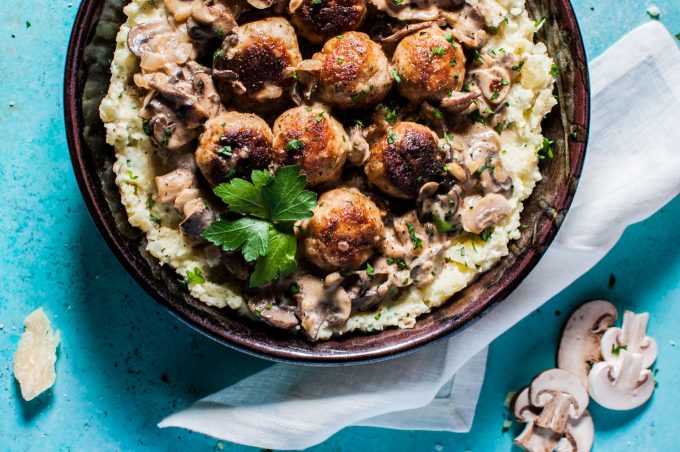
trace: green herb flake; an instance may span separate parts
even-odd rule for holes
[[[550,76],[555,77],[558,75],[559,71],[559,70],[558,66],[554,63],[552,63],[549,72]]]
[[[438,47],[431,49],[430,53],[430,57],[432,58],[436,56],[442,56],[446,54],[446,50],[445,48],[440,46],[441,47]]]
[[[554,155],[553,148],[554,141],[548,139],[544,137],[543,139],[542,146],[538,150],[538,158],[541,160],[546,159],[544,158],[552,159]]]
[[[467,83],[463,83],[462,90],[464,92],[470,92],[471,90],[471,88],[469,84]]]
[[[206,281],[200,268],[196,267],[192,270],[187,270],[186,275],[186,281],[190,284],[194,285],[198,284],[202,284]]]
[[[441,111],[435,108],[433,108],[432,111],[432,115],[435,119],[439,120],[443,119],[443,115]]]
[[[512,66],[511,69],[516,72],[520,72],[525,63],[525,62],[523,59],[522,62],[521,60],[517,66]]]
[[[489,242],[491,238],[492,234],[494,230],[493,228],[487,228],[480,233],[479,236],[480,239],[485,242]]]
[[[481,64],[482,60],[481,53],[480,55],[479,51],[475,49],[474,52],[473,57],[474,61],[478,64]]]
[[[291,152],[295,152],[303,150],[305,147],[304,142],[298,139],[296,139],[289,141],[286,145],[286,151]]]
[[[396,83],[399,84],[403,81],[402,80],[395,68],[391,68],[390,71],[391,74]]]
[[[422,249],[423,247],[422,239],[421,239],[416,235],[415,230],[413,224],[407,222],[406,224],[410,237],[414,244],[414,249]]]
[[[387,143],[389,144],[393,144],[400,139],[399,138],[399,137],[394,130],[390,128],[388,131],[387,138]]]
[[[153,208],[153,207],[156,203],[156,202],[152,197],[148,197],[147,202],[147,208],[149,209]]]
[[[371,279],[372,278],[375,276],[375,270],[373,266],[369,263],[367,263],[366,271],[367,277],[368,275]]]
[[[315,5],[319,5],[323,3],[321,2],[324,0],[311,0],[311,4]]]
[[[399,270],[404,270],[408,268],[408,267],[406,263],[403,259],[399,258],[401,259],[397,259],[397,266]]]
[[[134,174],[132,170],[127,170],[127,173],[129,177],[131,180],[135,180],[138,179],[138,176]]]
[[[391,257],[387,257],[389,258],[386,258],[386,261],[388,265],[391,265],[395,263],[395,259]]]
[[[496,100],[499,96],[499,90],[493,90],[493,92],[490,98],[491,102],[492,101]]]
[[[612,355],[617,356],[619,356],[621,350],[627,350],[627,345],[623,344],[618,346],[616,344],[612,344],[612,348],[611,351]]]
[[[453,228],[453,224],[449,223],[443,219],[438,216],[433,214],[432,217],[434,223],[437,228],[440,232],[445,233],[449,231]]]
[[[299,293],[300,291],[300,287],[298,283],[294,282],[289,286],[289,288],[288,290],[291,295],[295,295]]]
[[[213,59],[216,59],[222,56],[224,51],[224,49],[220,47],[215,51],[213,55]]]
[[[544,17],[536,20],[534,24],[536,31],[540,30],[544,25],[546,20],[546,18]]]
[[[222,155],[226,157],[232,157],[233,153],[233,150],[231,146],[225,146],[215,151],[220,155]]]
[[[161,220],[159,218],[152,214],[151,215],[150,213],[149,218],[150,221],[158,226],[162,225],[161,224]]]
[[[399,6],[403,4],[404,0],[392,0],[392,1],[395,5]]]

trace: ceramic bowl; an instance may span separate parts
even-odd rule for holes
[[[530,226],[522,231],[521,238],[510,245],[510,254],[443,306],[420,318],[413,329],[391,329],[372,334],[354,334],[327,341],[312,343],[304,339],[245,319],[230,310],[210,307],[189,296],[177,282],[177,276],[172,268],[162,266],[145,251],[145,237],[129,225],[115,185],[112,167],[115,152],[104,142],[104,130],[98,114],[99,103],[108,86],[109,68],[117,31],[124,18],[122,11],[125,0],[83,0],[76,18],[67,54],[64,99],[67,134],[74,170],[86,204],[101,234],[125,268],[155,300],[187,324],[223,344],[251,354],[275,360],[321,365],[346,364],[386,359],[417,350],[440,339],[459,333],[507,297],[532,269],[555,237],[575,193],[584,158],[589,124],[589,89],[586,59],[581,36],[573,10],[568,0],[527,1],[531,16],[548,18],[538,35],[560,67],[556,88],[559,104],[543,123],[544,135],[555,141],[553,159],[543,160],[540,165],[543,178],[525,204],[521,222]]]

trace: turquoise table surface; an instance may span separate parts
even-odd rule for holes
[[[99,235],[83,204],[69,161],[63,122],[62,78],[66,45],[79,2],[64,0],[2,1],[4,13],[0,17],[0,214],[0,276],[0,450],[251,450],[179,429],[159,430],[155,423],[173,411],[271,364],[225,348],[189,329],[154,303],[121,267]],[[595,406],[592,411],[596,428],[595,450],[678,451],[680,404],[680,328],[680,197],[646,221],[629,228],[612,252],[591,271],[491,344],[487,373],[474,423],[469,434],[380,430],[373,428],[348,428],[313,449],[319,451],[510,450],[518,424],[503,432],[505,394],[528,382],[537,371],[553,366],[556,341],[567,314],[581,302],[598,296],[610,299],[621,308],[652,312],[649,331],[659,342],[658,388],[650,404],[630,412],[611,412]],[[31,403],[22,403],[12,372],[12,359],[23,325],[23,317],[41,305],[62,333],[55,388]],[[596,57],[628,31],[650,19],[644,10],[652,3],[641,0],[573,0],[590,59]],[[680,33],[680,1],[659,0],[660,19],[673,34]]]

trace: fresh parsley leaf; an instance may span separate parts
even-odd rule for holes
[[[307,180],[306,176],[299,173],[300,169],[299,165],[295,166],[286,166],[278,169],[272,182],[262,187],[262,196],[269,208],[270,215],[270,219],[275,222],[282,222],[302,220],[311,217],[313,213],[312,210],[316,204],[317,194],[311,191],[305,190]]]
[[[269,172],[264,170],[253,170],[251,174],[251,179],[253,183],[256,187],[262,187],[274,179]]]
[[[295,271],[297,267],[295,257],[297,249],[297,242],[294,234],[280,231],[272,225],[269,225],[268,235],[269,243],[269,250],[266,256],[262,256],[257,259],[254,271],[250,277],[250,287],[257,287],[262,285],[277,278],[288,276]]]
[[[202,284],[206,281],[200,268],[196,267],[192,270],[187,270],[186,275],[186,282],[193,285],[198,284]]]
[[[399,84],[403,81],[402,80],[395,68],[391,68],[390,71],[392,76],[398,85]]]
[[[248,181],[238,178],[234,178],[228,183],[224,183],[219,185],[213,190],[216,195],[222,199],[224,203],[228,204],[231,211],[264,219],[269,218],[269,210],[262,194],[261,188]]]
[[[449,231],[453,228],[453,224],[449,223],[443,219],[433,214],[432,216],[434,224],[440,232],[444,233]]]
[[[303,150],[305,147],[304,142],[298,139],[296,139],[289,141],[286,145],[286,149],[288,152],[297,151]]]
[[[414,244],[414,249],[424,248],[423,247],[422,239],[421,239],[416,235],[415,230],[413,224],[407,222],[406,224],[410,237]]]
[[[232,251],[241,250],[245,260],[251,262],[261,256],[265,256],[269,249],[269,222],[262,220],[248,217],[244,217],[234,221],[228,220],[219,220],[213,223],[204,231],[202,235],[205,239],[214,244],[220,246],[226,251]]]

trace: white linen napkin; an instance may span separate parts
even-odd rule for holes
[[[278,364],[203,399],[163,420],[158,427],[181,427],[237,443],[271,449],[299,449],[315,445],[348,425],[366,425],[405,429],[468,431],[471,425],[484,374],[488,344],[594,266],[616,243],[627,226],[648,217],[680,193],[680,51],[668,31],[657,22],[651,22],[631,32],[591,64],[592,120],[586,162],[574,202],[556,239],[533,271],[509,297],[479,321],[454,337],[419,352],[382,363],[340,368],[315,368]]]

